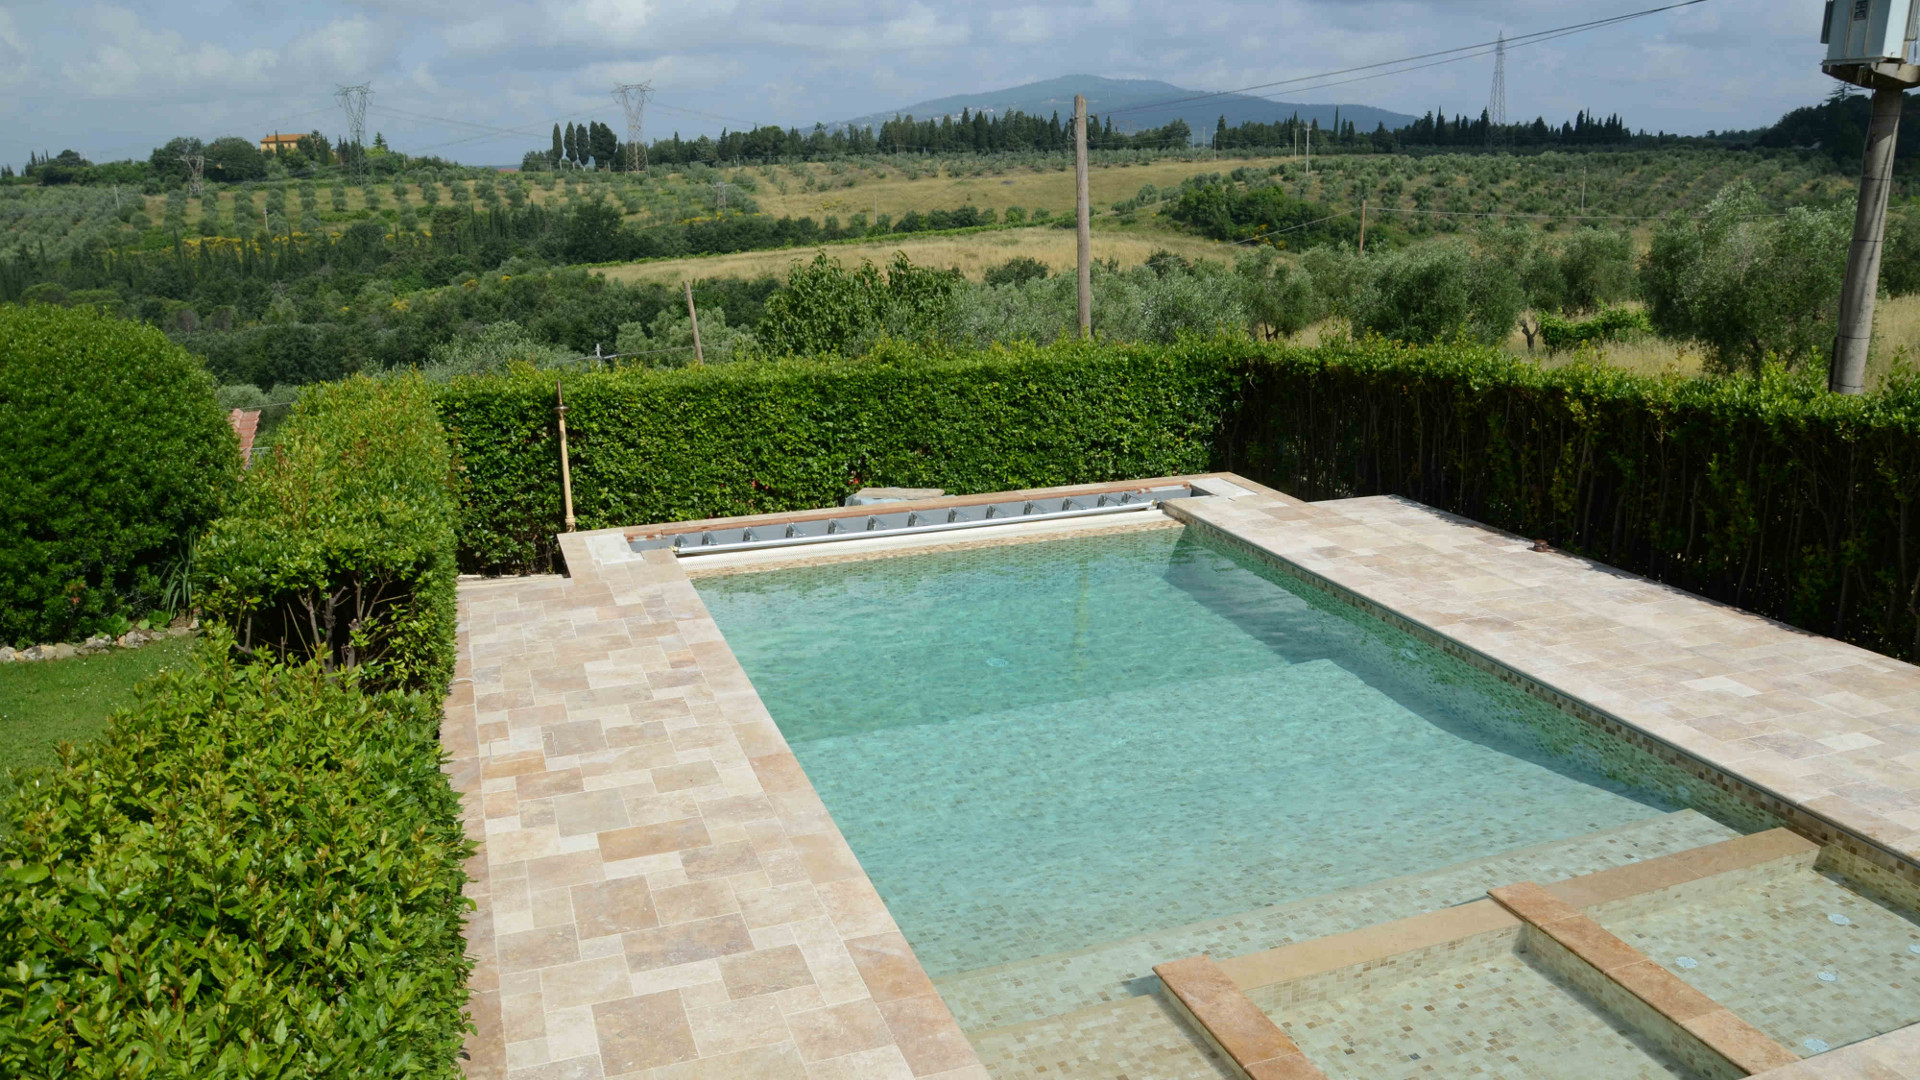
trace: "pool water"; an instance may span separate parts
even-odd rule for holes
[[[1165,528],[708,577],[695,584],[828,808],[931,975],[941,976],[1100,944],[1638,821],[1678,807],[1541,748],[1540,725],[1581,723],[1269,567]]]

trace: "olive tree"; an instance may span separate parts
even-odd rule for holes
[[[1235,271],[1240,283],[1240,298],[1247,311],[1250,331],[1269,340],[1290,338],[1319,319],[1322,306],[1309,273],[1282,260],[1275,249],[1264,246],[1236,261]]]
[[[1354,304],[1354,330],[1413,343],[1433,343],[1462,338],[1487,344],[1502,343],[1515,326],[1527,300],[1514,267],[1497,253],[1475,253],[1459,243],[1438,243],[1398,251],[1371,263],[1371,271]]]
[[[1701,343],[1716,369],[1758,372],[1770,357],[1795,367],[1828,349],[1836,329],[1838,300],[1854,215],[1850,202],[1825,209],[1797,207],[1780,214],[1770,211],[1750,185],[1737,181],[1721,191],[1698,219],[1673,219],[1656,233],[1640,274],[1651,323],[1664,336]]]

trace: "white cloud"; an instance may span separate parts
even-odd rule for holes
[[[612,121],[618,112],[605,95],[614,83],[652,78],[662,111],[649,130],[717,131],[724,115],[797,126],[910,106],[925,98],[1005,87],[1073,72],[1152,78],[1202,90],[1246,86],[1590,19],[1607,12],[1584,0],[1189,0],[1176,4],[1123,0],[345,0],[285,0],[219,5],[225,16],[194,0],[104,0],[90,9],[47,0],[0,0],[0,160],[18,161],[45,142],[108,153],[177,131],[250,130],[266,122],[325,123],[334,82],[372,81],[380,102],[418,114],[406,125],[384,116],[395,142],[446,143],[472,131],[420,117],[454,117],[517,131],[583,112]],[[1717,0],[1515,52],[1509,62],[1509,114],[1559,121],[1579,107],[1621,113],[1633,125],[1682,131],[1757,126],[1825,92],[1809,0]],[[1360,102],[1417,114],[1435,107],[1476,114],[1485,102],[1492,61],[1477,59],[1409,74],[1277,96],[1289,100]],[[456,146],[480,160],[518,158],[510,139]]]
[[[273,49],[253,48],[238,53],[207,41],[192,45],[178,31],[149,29],[135,11],[124,8],[101,5],[88,12],[82,21],[93,43],[89,54],[62,64],[62,72],[74,91],[93,97],[114,98],[134,93],[151,94],[156,88],[225,87],[248,89],[266,85],[276,58]]]
[[[35,75],[29,63],[27,45],[17,23],[11,13],[4,9],[0,9],[0,88],[27,84]]]

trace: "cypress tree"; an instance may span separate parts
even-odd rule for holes
[[[550,165],[557,168],[564,155],[564,148],[562,132],[559,123],[554,123],[552,133],[552,145],[549,155]]]

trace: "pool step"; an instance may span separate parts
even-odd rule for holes
[[[1482,898],[1487,889],[1520,880],[1554,881],[1727,840],[1735,831],[1689,809],[1626,825],[1313,898],[1125,939],[1086,949],[936,978],[934,982],[962,1028],[970,1034],[1034,1022],[1110,1002],[1123,1002],[1155,991],[1154,964],[1191,955],[1238,956],[1294,942],[1353,930]]]
[[[1160,994],[1154,994],[1107,1002],[1055,1016],[968,1035],[974,1049],[993,1080],[1203,1080],[1239,1080],[1238,1074]]]

